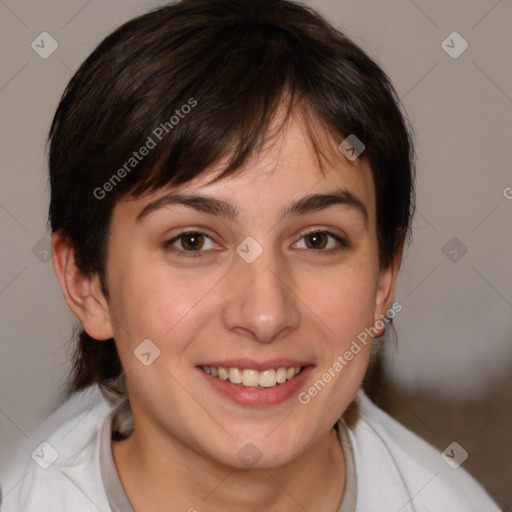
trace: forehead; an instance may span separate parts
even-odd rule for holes
[[[371,170],[366,159],[360,157],[350,162],[338,148],[342,139],[316,120],[307,122],[294,111],[282,125],[282,111],[275,114],[264,143],[254,151],[243,166],[233,175],[215,181],[227,164],[230,154],[226,155],[196,178],[181,186],[164,188],[137,198],[125,198],[118,202],[115,209],[121,209],[129,216],[136,219],[154,209],[161,198],[160,207],[179,203],[166,200],[171,194],[190,197],[195,195],[223,198],[235,206],[230,213],[234,220],[240,220],[246,211],[256,211],[259,215],[283,212],[283,204],[290,204],[292,199],[315,194],[324,194],[342,191],[354,203],[359,201],[367,212],[368,222],[375,216],[375,191]]]

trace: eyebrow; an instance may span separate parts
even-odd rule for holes
[[[206,196],[194,195],[168,194],[146,205],[138,215],[135,222],[139,222],[153,212],[166,206],[178,205],[194,209],[198,211],[217,216],[221,216],[236,222],[239,217],[239,212],[233,204],[225,200]],[[362,215],[366,228],[368,221],[368,212],[366,206],[356,195],[344,188],[340,188],[328,193],[307,195],[293,202],[281,212],[280,221],[288,217],[320,211],[334,205],[343,205]]]

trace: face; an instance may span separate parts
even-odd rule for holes
[[[204,457],[232,467],[245,467],[249,458],[260,467],[278,467],[293,461],[325,435],[350,403],[361,383],[368,363],[371,339],[349,358],[345,357],[360,333],[389,309],[394,279],[389,270],[379,272],[374,187],[370,169],[364,160],[348,161],[340,152],[334,166],[323,175],[309,138],[297,118],[291,117],[279,139],[251,159],[242,173],[210,185],[217,169],[184,186],[118,202],[113,213],[106,266],[111,325],[125,373],[137,431],[172,441]]]

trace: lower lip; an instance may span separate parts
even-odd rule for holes
[[[314,367],[310,365],[303,368],[302,372],[284,383],[268,388],[257,388],[245,387],[232,383],[228,380],[223,380],[205,373],[201,368],[197,367],[198,371],[214,389],[237,404],[255,406],[267,406],[281,403],[288,399],[292,396],[296,395],[306,379]]]

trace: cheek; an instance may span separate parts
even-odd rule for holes
[[[303,291],[298,293],[299,297],[304,297],[303,302],[328,328],[329,337],[339,343],[343,343],[354,337],[367,327],[371,325],[375,300],[375,277],[371,267],[355,265],[346,265],[336,272],[332,272],[321,277],[316,277],[314,286],[304,286]]]
[[[215,275],[194,276],[181,272],[172,271],[164,265],[156,263],[145,267],[141,265],[125,268],[120,277],[112,310],[113,314],[119,321],[122,328],[118,330],[119,340],[122,340],[124,345],[135,345],[145,338],[152,339],[160,347],[168,346],[171,340],[174,349],[180,338],[186,343],[187,336],[183,336],[183,329],[190,334],[200,327],[201,319],[206,316],[206,310],[208,302],[208,292],[219,278]]]

